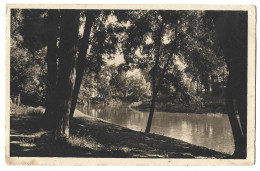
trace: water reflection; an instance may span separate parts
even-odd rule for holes
[[[197,145],[202,146],[219,151],[231,154],[234,152],[234,146],[232,133],[228,118],[228,116],[223,114],[190,114],[176,113],[160,112],[156,112],[155,111],[151,129],[151,132],[175,138]],[[149,113],[132,110],[128,108],[128,104],[121,104],[123,105],[105,106],[98,106],[92,105],[91,108],[80,106],[77,109],[89,115],[109,121],[115,124],[129,128],[138,131],[144,131],[145,129]]]

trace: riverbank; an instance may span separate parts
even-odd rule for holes
[[[194,105],[176,104],[168,103],[157,103],[155,109],[155,111],[160,112],[182,113],[195,113],[200,114],[207,113],[219,113],[226,114],[226,109],[225,104],[219,103],[206,103],[203,107],[199,107]],[[136,102],[131,105],[131,108],[133,108],[137,110],[145,112],[149,112],[150,110],[151,103],[149,101],[147,102]]]
[[[176,139],[154,134],[147,134],[135,131],[112,124],[103,120],[88,116],[78,111],[76,111],[70,130],[70,138],[61,142],[51,142],[51,132],[43,130],[39,126],[40,120],[44,111],[44,108],[34,108],[26,106],[17,106],[11,105],[10,124],[10,156],[43,157],[88,157],[133,158],[229,158],[232,156],[202,147],[193,145]]]

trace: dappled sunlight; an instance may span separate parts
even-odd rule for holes
[[[102,148],[103,146],[95,141],[91,136],[84,137],[80,137],[73,135],[71,136],[67,139],[68,143],[72,145],[72,146],[76,146],[85,148],[89,148],[95,150]]]

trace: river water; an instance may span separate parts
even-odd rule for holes
[[[159,112],[155,112],[153,118],[152,124],[150,132],[182,140],[188,142],[192,144],[206,147],[214,150],[231,154],[234,152],[234,145],[232,131],[229,123],[228,116],[224,114],[191,114],[179,113]],[[133,130],[140,131],[144,132],[145,130],[149,114],[149,112],[141,112],[136,110],[130,109],[128,104],[121,104],[123,105],[105,106],[97,106],[93,105],[90,107],[78,106],[77,109],[86,114],[95,117],[103,119],[112,123],[118,125],[129,128]]]

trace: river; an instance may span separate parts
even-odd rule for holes
[[[231,154],[234,152],[234,145],[232,131],[229,123],[228,116],[224,114],[191,114],[179,113],[159,112],[155,112],[153,118],[152,124],[150,132],[182,140],[188,142],[192,144],[206,147],[214,150]],[[133,130],[140,131],[144,132],[145,130],[148,118],[149,112],[141,112],[136,110],[130,109],[128,104],[121,104],[123,105],[105,106],[97,106],[93,105],[90,107],[78,106],[77,109],[86,114],[95,117],[103,119],[112,123],[118,125],[129,128]]]

